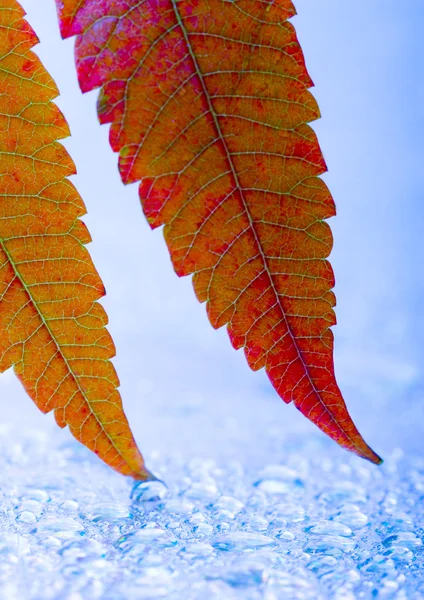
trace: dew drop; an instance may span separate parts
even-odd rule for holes
[[[168,491],[164,483],[160,481],[154,480],[155,481],[140,482],[136,482],[131,493],[131,498],[136,504],[153,503],[159,502],[165,498],[168,492]]]
[[[37,519],[36,515],[32,512],[25,510],[23,511],[18,513],[15,519],[17,523],[30,524],[34,524],[37,520]]]
[[[271,537],[257,533],[243,532],[238,531],[216,536],[212,541],[212,545],[219,550],[225,551],[240,550],[252,550],[274,545],[275,541]]]
[[[353,534],[352,530],[347,526],[342,523],[335,521],[328,521],[322,520],[305,528],[305,531],[310,534],[317,535],[322,535],[322,534],[339,536],[346,537],[351,537]]]

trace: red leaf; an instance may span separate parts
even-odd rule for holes
[[[243,348],[252,369],[265,368],[274,387],[286,402],[293,401],[299,410],[342,446],[376,463],[382,461],[364,442],[349,415],[334,376],[332,327],[335,323],[332,266],[325,260],[332,248],[332,234],[324,220],[336,214],[333,199],[320,176],[326,168],[315,134],[307,123],[319,117],[319,110],[308,88],[312,85],[293,26],[286,20],[296,13],[290,0],[147,0],[135,3],[129,0],[57,0],[62,36],[77,35],[76,58],[80,87],[85,91],[101,86],[98,109],[101,123],[111,123],[110,140],[113,149],[120,153],[119,166],[123,182],[141,181],[140,194],[144,211],[152,227],[162,226],[176,272],[180,275],[192,274],[198,300],[207,302],[208,317],[215,328],[226,325],[234,348]]]

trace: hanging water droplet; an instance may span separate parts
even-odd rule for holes
[[[140,482],[136,482],[133,487],[131,494],[131,498],[135,504],[154,503],[159,502],[165,498],[168,492],[168,491],[164,483],[158,480],[152,480],[154,481]]]

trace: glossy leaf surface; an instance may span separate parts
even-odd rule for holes
[[[332,234],[324,220],[336,214],[333,200],[320,175],[327,169],[315,135],[308,123],[319,117],[318,105],[308,90],[312,85],[293,26],[287,20],[296,13],[291,0],[56,0],[63,36],[77,35],[76,54],[79,82],[84,92],[101,86],[98,108],[101,123],[111,123],[110,142],[117,153],[123,182],[141,181],[140,194],[144,211],[152,227],[162,226],[177,275],[191,275],[198,300],[206,302],[209,319],[215,328],[226,325],[234,348],[243,348],[251,369],[265,368],[271,382],[285,402],[293,401],[298,409],[340,445],[376,463],[381,460],[363,441],[348,413],[334,376],[332,327],[335,323],[332,268],[326,259],[332,249]]]
[[[69,136],[68,124],[52,100],[58,93],[55,84],[31,49],[39,41],[24,18],[24,11],[15,0],[2,0],[0,8],[0,373],[12,366],[30,396],[44,413],[54,410],[56,421],[62,427],[68,425],[73,435],[113,468],[124,474],[143,479],[149,476],[128,425],[117,388],[119,382],[110,358],[114,355],[114,345],[106,329],[107,319],[104,309],[97,301],[104,293],[104,288],[84,245],[91,239],[80,218],[85,212],[84,203],[67,177],[75,173],[74,164],[58,139]]]

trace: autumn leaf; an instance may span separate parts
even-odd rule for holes
[[[117,387],[119,382],[110,358],[114,355],[114,345],[105,327],[107,319],[104,309],[97,301],[104,293],[104,288],[84,245],[91,240],[87,230],[80,218],[85,212],[84,203],[67,177],[75,173],[74,165],[65,149],[57,140],[69,136],[68,124],[52,100],[58,93],[56,86],[31,48],[39,41],[24,18],[24,11],[15,0],[2,0],[0,11],[0,373],[12,366],[30,396],[44,413],[54,410],[56,421],[62,427],[68,425],[73,435],[117,471],[143,480],[150,476],[128,426]]]
[[[140,180],[140,196],[146,217],[153,228],[162,226],[177,275],[192,275],[196,296],[206,304],[210,322],[216,329],[226,324],[233,347],[243,348],[251,369],[265,368],[274,388],[287,404],[292,401],[301,412],[344,448],[377,463],[382,460],[366,445],[351,419],[335,379],[333,362],[334,276],[327,258],[332,248],[332,234],[324,220],[336,214],[333,200],[320,175],[327,169],[316,136],[308,123],[320,117],[318,107],[309,89],[312,85],[293,26],[287,20],[296,13],[291,0],[101,0],[56,0],[63,37],[77,35],[76,60],[80,85],[84,92],[101,86],[98,108],[101,123],[111,123],[110,140],[113,150],[119,152],[119,168],[125,184]]]

